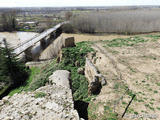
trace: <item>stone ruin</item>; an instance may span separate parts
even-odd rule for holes
[[[74,109],[74,104],[72,94],[72,92],[70,88],[70,72],[69,72],[65,70],[56,70],[49,78],[49,84],[40,88],[33,92],[24,92],[17,94],[12,95],[14,96],[7,96],[0,100],[0,120],[82,120],[79,116],[77,110]],[[36,97],[37,94],[44,95],[42,96]]]
[[[106,81],[105,77],[101,74],[99,72],[91,61],[91,59],[90,61],[87,57],[86,59],[85,68],[85,75],[88,80],[89,84],[88,89],[89,94],[98,94],[100,91],[102,87],[102,86],[106,85]]]

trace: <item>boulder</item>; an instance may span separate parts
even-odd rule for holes
[[[63,47],[74,47],[75,45],[75,41],[74,37],[69,37],[64,39]]]
[[[54,84],[56,84],[58,86],[62,86],[68,88],[70,88],[70,72],[69,72],[66,70],[58,70],[54,72],[49,78],[49,83]]]
[[[84,75],[84,68],[78,68],[77,72],[79,73],[77,74],[80,74]]]

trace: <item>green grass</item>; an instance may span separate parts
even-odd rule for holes
[[[63,49],[63,59],[60,64],[59,66],[62,70],[63,69],[70,71],[71,73],[72,86],[73,96],[75,100],[79,100],[86,99],[88,96],[88,82],[85,77],[86,76],[77,73],[78,68],[84,67],[85,63],[85,56],[90,52],[94,51],[90,46],[91,43],[89,42],[79,42],[81,43],[77,43],[76,47],[66,48]],[[77,65],[75,64],[76,62],[77,64]]]
[[[152,38],[153,41],[155,41],[159,39],[160,39],[160,35],[147,35],[144,37]]]
[[[31,67],[31,72],[29,77],[26,81],[25,84],[13,90],[9,93],[9,96],[11,96],[15,94],[16,93],[21,93],[23,91],[27,91],[29,87],[29,86],[33,79],[36,75],[36,74],[40,73],[40,68],[34,67],[32,69]]]
[[[160,112],[160,107],[158,107],[157,108]]]
[[[139,43],[147,42],[148,40],[145,39],[137,36],[133,37],[127,38],[120,38],[114,39],[110,41],[104,41],[106,48],[107,46],[110,47],[117,47],[128,46],[132,46]]]
[[[109,106],[104,106],[104,117],[103,115],[102,120],[118,120],[117,115],[117,114],[113,112],[113,109]]]
[[[40,92],[35,93],[35,96],[33,97],[37,98],[41,98],[46,96],[46,93]]]
[[[88,95],[88,82],[85,77],[86,76],[77,73],[78,68],[83,67],[84,67],[85,63],[85,57],[88,53],[89,52],[93,51],[93,50],[90,46],[91,43],[89,42],[81,42],[76,44],[76,47],[64,48],[62,51],[63,57],[61,62],[60,63],[56,63],[56,60],[53,60],[49,65],[44,67],[42,71],[37,75],[35,76],[29,86],[29,90],[35,90],[40,87],[45,85],[48,81],[48,78],[54,71],[59,70],[67,70],[71,72],[72,88],[74,100],[90,100],[86,98],[89,96]],[[78,64],[75,64],[76,63]]]
[[[127,104],[127,103],[123,101],[122,104],[125,104],[123,105]]]
[[[155,90],[154,93],[158,93],[159,92]]]
[[[11,85],[7,85],[3,87],[0,91],[0,97],[10,86]]]
[[[157,84],[157,86],[160,86],[160,82],[155,84]]]
[[[36,30],[34,29],[21,29],[23,28],[19,29],[19,31],[30,32],[34,32]]]
[[[145,104],[145,107],[147,107],[152,110],[154,111],[154,108],[149,105],[150,104]]]

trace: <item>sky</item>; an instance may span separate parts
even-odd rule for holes
[[[140,5],[160,5],[160,0],[0,0],[0,7],[64,7],[81,6],[123,6]]]

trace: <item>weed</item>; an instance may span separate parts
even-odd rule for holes
[[[138,115],[138,112],[134,112],[135,115]]]
[[[150,102],[151,105],[154,105],[152,104],[154,103]]]
[[[157,84],[157,86],[160,86],[160,82],[155,84]]]
[[[159,92],[155,90],[154,93],[158,93]]]
[[[127,104],[127,103],[123,101],[122,104],[125,104],[123,105]]]
[[[111,107],[107,106],[104,106],[104,117],[103,115],[102,120],[117,120],[117,113],[114,113]]]
[[[128,95],[132,97],[134,95],[132,90],[129,90],[128,93]]]
[[[149,87],[149,91],[152,91],[151,87],[150,89]]]
[[[152,39],[152,41],[158,41],[156,40],[160,39],[160,35],[146,35],[145,37],[153,38]]]
[[[46,96],[46,93],[41,92],[37,92],[34,97],[37,98],[41,98]]]
[[[157,108],[160,112],[160,107],[158,107]]]
[[[131,46],[132,46],[139,43],[145,42],[149,41],[145,39],[137,36],[133,37],[127,38],[120,38],[114,39],[110,41],[103,41],[107,43],[105,46],[114,47]]]
[[[147,107],[152,110],[154,111],[154,108],[149,105],[150,104],[145,104],[145,107]]]
[[[119,86],[120,87],[119,83],[115,83],[113,88],[117,90],[118,90]]]
[[[144,100],[138,100],[138,102],[144,102]]]

